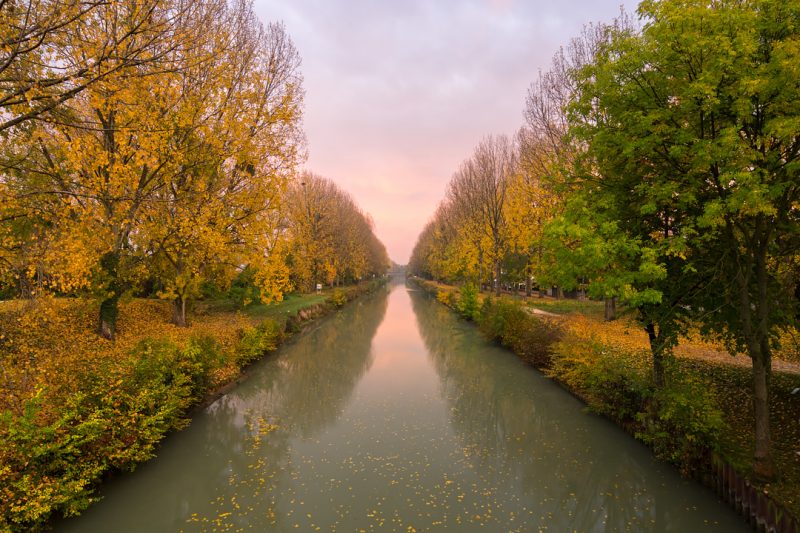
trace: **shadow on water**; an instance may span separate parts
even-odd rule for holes
[[[311,325],[312,329],[291,340],[275,354],[254,365],[247,380],[197,415],[187,429],[169,436],[159,450],[157,458],[139,467],[135,473],[118,476],[102,488],[104,499],[76,519],[65,520],[55,526],[58,531],[163,531],[225,529],[235,520],[236,527],[268,527],[284,531],[290,527],[282,523],[285,514],[275,511],[283,499],[292,499],[291,482],[296,475],[290,452],[292,442],[311,439],[339,417],[357,384],[373,363],[371,341],[387,310],[387,289],[362,298],[338,312]]]
[[[682,479],[668,466],[654,460],[649,451],[606,420],[585,412],[583,404],[509,352],[484,340],[475,327],[460,320],[450,311],[419,291],[409,291],[419,330],[441,384],[441,394],[449,405],[450,423],[474,468],[489,487],[497,487],[499,501],[523,500],[530,525],[558,530],[597,531],[748,531],[743,523],[704,488]],[[515,506],[500,504],[500,508]]]

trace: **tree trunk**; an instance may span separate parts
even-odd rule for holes
[[[612,321],[616,319],[616,300],[615,296],[610,298],[605,298],[604,302],[605,304],[605,310],[604,317],[606,321]]]
[[[665,383],[663,353],[663,344],[656,333],[654,324],[650,320],[645,327],[649,339],[651,352],[653,360],[653,380],[657,388],[663,388]]]
[[[107,296],[101,303],[99,313],[98,333],[104,338],[110,340],[115,340],[117,319],[119,311],[118,308],[118,303],[122,293],[122,284],[119,278],[118,270],[120,258],[119,253],[115,252],[108,252],[100,258],[100,266],[106,279],[106,284]]]
[[[479,272],[478,287],[478,291],[481,292],[483,288],[483,280],[484,276],[483,267],[483,253],[481,248],[479,246],[478,251],[478,260]]]
[[[560,300],[564,299],[564,292],[562,287],[558,285],[557,290],[557,299]]]
[[[756,477],[765,480],[773,479],[775,474],[771,453],[771,443],[769,417],[769,375],[770,371],[769,356],[763,354],[763,346],[758,350],[759,354],[751,354],[753,366],[753,402],[755,418],[755,448],[753,470]]]
[[[173,304],[173,322],[176,326],[183,327],[187,327],[188,325],[186,314],[186,299],[179,295],[174,299]]]
[[[117,318],[119,313],[118,308],[119,294],[115,294],[110,297],[102,301],[100,307],[98,332],[103,338],[114,341],[115,339]]]
[[[526,267],[526,274],[525,291],[526,297],[531,297],[532,293],[532,286],[531,275],[530,266]]]
[[[501,281],[501,263],[498,258],[495,263],[495,286],[494,288],[495,292],[495,296],[500,297]]]
[[[771,367],[771,348],[769,342],[769,308],[770,302],[768,297],[766,248],[762,247],[754,252],[755,273],[758,290],[754,303],[751,299],[750,287],[747,282],[749,277],[740,272],[738,277],[740,294],[740,310],[747,348],[752,361],[753,371],[753,399],[755,431],[755,446],[753,470],[755,476],[764,480],[774,479],[775,472],[772,458],[769,416],[769,382]]]

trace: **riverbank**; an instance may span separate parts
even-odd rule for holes
[[[593,307],[592,302],[561,303],[533,298],[539,309],[554,313],[557,317],[535,316],[528,302],[503,298],[486,303],[481,295],[466,294],[455,287],[417,280],[424,290],[461,314],[472,318],[487,336],[498,341],[559,382],[594,410],[617,422],[653,449],[656,455],[678,466],[685,475],[690,475],[710,484],[716,474],[710,457],[719,457],[742,477],[749,479],[753,437],[750,376],[748,367],[721,359],[718,347],[694,337],[683,339],[668,370],[668,386],[662,391],[655,391],[650,383],[650,358],[646,340],[633,322],[624,318],[610,323],[602,321],[602,302]],[[774,456],[779,477],[771,483],[754,485],[796,516],[800,514],[800,436],[800,394],[791,394],[800,384],[792,351],[787,350],[784,361],[774,366],[770,403]],[[465,306],[463,302],[474,298],[476,302]]]
[[[0,302],[0,344],[2,375],[0,394],[0,531],[42,528],[50,516],[78,514],[94,500],[97,483],[110,472],[135,469],[136,465],[151,458],[163,436],[188,424],[187,413],[237,379],[249,364],[276,349],[285,339],[302,329],[304,323],[326,314],[383,284],[383,280],[317,294],[293,296],[278,304],[250,306],[238,311],[228,301],[199,302],[189,328],[178,328],[169,323],[170,307],[166,301],[135,299],[124,303],[115,344],[96,337],[95,331],[96,304],[87,300],[65,299]]]

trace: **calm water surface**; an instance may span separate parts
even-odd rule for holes
[[[742,522],[707,490],[681,479],[672,469],[653,460],[646,449],[606,421],[584,412],[579,402],[506,351],[486,343],[473,328],[421,293],[396,283],[326,319],[257,365],[247,381],[197,415],[188,429],[168,437],[155,459],[131,474],[118,477],[104,487],[104,499],[78,518],[58,523],[58,531],[360,531],[452,530],[457,531],[748,531]]]

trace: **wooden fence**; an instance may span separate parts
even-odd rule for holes
[[[712,478],[710,484],[720,496],[753,526],[756,531],[767,533],[800,533],[800,521],[785,508],[774,500],[762,490],[755,487],[745,478],[736,472],[732,466],[715,455],[712,459]]]

